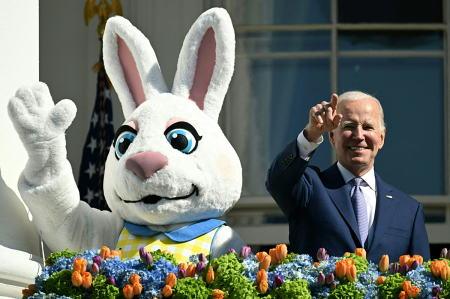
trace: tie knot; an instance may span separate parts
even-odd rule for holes
[[[359,187],[363,180],[362,178],[356,177],[353,179],[353,185],[357,187]]]

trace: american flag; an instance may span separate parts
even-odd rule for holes
[[[79,175],[78,186],[81,200],[85,201],[92,207],[102,210],[110,210],[105,200],[103,190],[103,182],[106,158],[114,138],[114,129],[112,121],[112,104],[110,96],[110,89],[105,69],[103,63],[103,57],[101,52],[98,66],[97,87],[95,104],[91,119],[89,132],[86,139]]]

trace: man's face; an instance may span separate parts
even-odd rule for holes
[[[356,176],[362,176],[373,167],[375,157],[379,149],[383,148],[385,135],[385,129],[380,127],[380,113],[378,104],[374,100],[370,99],[359,100],[355,101],[351,100],[344,101],[338,104],[337,110],[343,117],[338,127],[333,131],[329,132],[330,142],[336,148],[338,160],[344,167]]]

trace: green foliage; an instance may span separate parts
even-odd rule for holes
[[[336,288],[332,291],[329,297],[331,299],[362,299],[363,297],[356,289],[355,285],[353,282],[347,281],[348,282],[338,284]]]
[[[259,298],[256,288],[252,281],[249,280],[241,274],[243,267],[237,258],[235,254],[227,254],[211,261],[211,265],[215,273],[216,280],[209,285],[209,289],[219,289],[229,294],[228,298],[233,299],[240,299],[244,298],[248,299]]]
[[[72,258],[70,257],[75,256],[79,253],[75,252],[69,252],[68,248],[66,248],[66,249],[60,252],[55,252],[50,254],[50,256],[44,261],[47,263],[53,265],[56,261],[56,260],[61,257]]]
[[[381,298],[392,299],[397,299],[399,294],[402,290],[402,283],[407,279],[399,273],[396,273],[396,274],[388,276],[383,284],[378,286],[380,289],[380,294]]]
[[[92,293],[92,299],[115,299],[117,295],[118,296],[120,292],[118,288],[114,286],[110,285],[106,283],[107,279],[105,275],[99,275],[93,280],[92,285],[93,290]]]
[[[200,279],[196,279],[189,277],[178,280],[173,290],[173,299],[207,299],[210,294],[212,290],[208,289],[204,281]]]
[[[296,256],[298,256],[298,254],[294,253],[288,253],[285,259],[284,261],[283,259],[283,263],[288,263],[293,262]]]
[[[309,284],[306,280],[302,280],[294,279],[296,280],[288,281],[284,282],[280,287],[273,289],[270,293],[270,298],[276,299],[293,298],[309,299],[312,298],[309,288]]]
[[[345,256],[344,259],[350,258],[355,261],[355,266],[357,270],[357,275],[359,275],[364,272],[368,270],[368,267],[369,263],[365,258],[358,256],[354,253],[351,253],[350,256]]]
[[[438,298],[450,298],[450,279],[447,280],[442,282],[441,288],[442,294],[440,294],[439,293]]]
[[[54,273],[45,283],[45,293],[53,293],[57,295],[62,295],[70,297],[74,299],[82,299],[82,292],[81,287],[77,287],[73,286],[71,278],[73,272],[67,269],[60,272]]]
[[[178,265],[178,263],[176,259],[173,255],[173,254],[167,252],[163,253],[159,248],[158,250],[151,252],[151,253],[153,257],[153,262],[146,267],[150,270],[154,262],[158,261],[161,257],[165,257],[166,261],[171,262],[176,268]]]

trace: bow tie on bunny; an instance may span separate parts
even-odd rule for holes
[[[180,53],[172,91],[168,91],[153,50],[147,38],[127,20],[118,16],[108,19],[103,40],[103,52],[105,68],[119,97],[126,121],[117,131],[106,162],[104,181],[104,194],[112,213],[91,208],[79,199],[79,194],[66,153],[64,133],[75,117],[77,107],[69,100],[63,100],[55,105],[45,84],[39,83],[31,87],[21,87],[9,102],[8,112],[29,156],[28,162],[19,180],[19,192],[35,218],[35,222],[50,250],[59,251],[67,248],[78,251],[106,246],[114,248],[124,228],[124,221],[137,225],[167,227],[199,222],[221,216],[232,208],[239,198],[242,185],[242,171],[239,158],[217,123],[222,104],[234,69],[235,38],[231,20],[224,9],[214,8],[203,13],[192,26],[185,39]],[[245,244],[233,229],[227,226],[221,226],[215,231],[214,242],[211,246],[216,257],[226,253],[231,247],[238,251]]]

